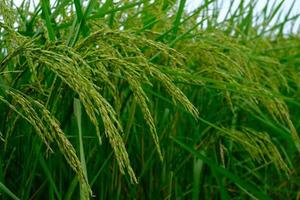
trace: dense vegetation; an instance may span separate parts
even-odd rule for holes
[[[298,132],[300,128],[300,40],[299,33],[295,32],[299,15],[292,14],[293,5],[289,8],[283,8],[284,1],[279,1],[275,4],[266,3],[260,14],[256,12],[257,1],[241,1],[235,6],[237,1],[231,0],[231,5],[221,20],[221,1],[206,0],[191,12],[186,9],[186,0],[141,0],[107,1],[57,0],[52,6],[48,0],[41,0],[36,6],[25,0],[18,8],[9,0],[0,0],[0,199],[230,199],[300,199],[300,141]]]

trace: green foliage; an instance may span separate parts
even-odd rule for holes
[[[160,0],[150,1],[90,1],[70,0],[56,1],[52,6],[48,0],[42,0],[34,7],[30,1],[25,1],[17,8],[11,1],[2,0],[0,6],[0,199],[40,199],[48,195],[50,199],[88,199],[94,197],[98,199],[216,199],[294,199],[299,198],[299,154],[300,150],[299,127],[299,50],[300,42],[298,33],[286,33],[286,27],[297,22],[299,14],[292,16],[292,6],[282,18],[284,0],[271,5],[267,3],[260,14],[255,13],[257,1],[240,1],[236,7],[233,0],[225,16],[221,19],[220,1],[215,0],[205,1],[190,13],[185,9],[187,1]]]

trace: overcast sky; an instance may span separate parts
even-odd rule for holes
[[[188,10],[192,10],[202,3],[204,1],[202,0],[187,0],[187,8]],[[281,0],[258,0],[257,3],[257,9],[262,8],[265,4],[268,1],[272,4],[269,5],[271,5],[275,3],[279,3]],[[296,0],[296,2],[294,8],[294,13],[299,13],[300,11],[300,0]],[[229,0],[223,0],[223,6],[224,10],[227,10],[229,6]],[[292,4],[294,0],[285,0],[284,7],[289,8],[291,4]],[[20,5],[21,4],[23,0],[13,0],[16,5]],[[241,0],[235,0],[235,6],[237,6],[240,1]],[[51,0],[49,1],[53,4],[56,0]],[[30,0],[33,2],[37,2],[40,0]],[[247,0],[245,1],[248,2],[252,0]]]
[[[203,0],[187,0],[187,4],[189,9],[193,9],[191,8],[195,7],[203,2]],[[279,2],[282,0],[258,0],[257,5],[258,3],[258,7],[262,7],[267,1],[270,1],[272,3]],[[285,3],[284,3],[286,7],[290,7],[288,6],[291,5],[294,0],[285,0]],[[300,1],[298,0],[296,0],[295,11],[297,7],[299,12],[300,6]],[[23,0],[12,0],[14,1],[16,5],[20,5],[21,4]],[[223,1],[225,2],[224,5],[228,7],[229,2],[231,2],[228,0]],[[240,1],[241,0],[236,0],[236,6]],[[40,1],[38,0],[32,0],[30,1],[36,2]],[[54,0],[50,0],[51,3],[53,3],[56,1]],[[245,0],[247,1],[245,2],[249,1],[248,2],[252,0]]]
[[[275,3],[277,4],[282,1],[280,0],[258,0],[257,3],[256,9],[255,9],[257,13],[259,13],[267,2],[269,1],[271,5]],[[191,11],[199,6],[203,1],[204,0],[187,0],[187,10],[190,11]],[[230,2],[229,0],[224,0],[219,2],[223,2],[220,17],[221,18],[220,21],[225,15],[227,10],[228,10]],[[296,0],[296,2],[293,8],[292,15],[295,15],[300,13],[300,0]],[[294,0],[285,0],[284,4],[283,5],[283,11],[287,12]],[[14,2],[17,6],[20,5],[23,0],[13,0]],[[235,4],[234,7],[237,7],[238,3],[239,5],[240,0],[235,0]],[[300,19],[298,18],[296,29],[300,24]],[[39,2],[39,0],[30,0],[33,2]],[[51,0],[49,1],[53,4],[56,0]],[[244,0],[247,2],[252,1],[250,0]],[[296,31],[298,30],[293,30]]]

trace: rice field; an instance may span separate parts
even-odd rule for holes
[[[9,200],[57,199],[61,200],[84,199],[223,199],[300,199],[300,102],[300,14],[296,0],[288,4],[288,0],[268,1],[239,1],[205,0],[193,7],[185,0],[105,0],[45,0],[35,1],[25,0],[18,4],[10,0],[0,0],[0,199]]]

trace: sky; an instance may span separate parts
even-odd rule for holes
[[[282,14],[283,18],[287,12],[288,12],[294,1],[295,1],[295,3],[291,12],[290,16],[294,16],[295,15],[300,14],[300,0],[284,0],[282,7],[283,12]],[[256,6],[254,10],[255,13],[260,13],[268,1],[270,6],[271,5],[277,5],[283,0],[257,0],[257,2]],[[224,18],[230,5],[231,0],[223,0],[221,5],[220,6],[221,10],[220,13],[220,22]],[[187,11],[191,11],[198,7],[203,1],[204,0],[187,0]],[[292,32],[300,32],[300,18],[299,16],[295,24],[294,29]],[[240,2],[240,0],[234,0],[234,5],[232,7],[237,8]],[[291,24],[287,24],[289,25],[284,28],[286,28],[285,32],[289,32],[290,30]],[[250,2],[253,0],[245,0],[245,2]]]
[[[280,0],[258,0],[257,3],[257,5],[255,9],[255,12],[259,13],[267,2],[269,1],[271,6],[273,4],[277,4],[282,1]],[[187,7],[186,7],[188,11],[191,11],[198,7],[203,1],[204,0],[187,0]],[[220,19],[218,20],[222,20],[222,17],[224,17],[230,5],[229,6],[230,2],[229,0],[219,1],[223,3],[221,8]],[[293,8],[291,15],[295,15],[300,13],[300,0],[296,0],[296,2]],[[283,5],[283,15],[284,13],[284,12],[288,12],[288,10],[292,4],[294,0],[285,0],[284,4]],[[13,0],[14,2],[17,6],[20,5],[23,0]],[[300,19],[298,18],[297,24],[294,29],[298,29],[300,25]],[[234,7],[237,7],[238,3],[239,5],[240,0],[235,0],[234,3]],[[39,0],[30,0],[33,2],[37,3]],[[56,0],[51,0],[49,1],[53,4]],[[244,0],[249,2],[252,0]],[[295,30],[293,31],[297,31],[299,30]]]

